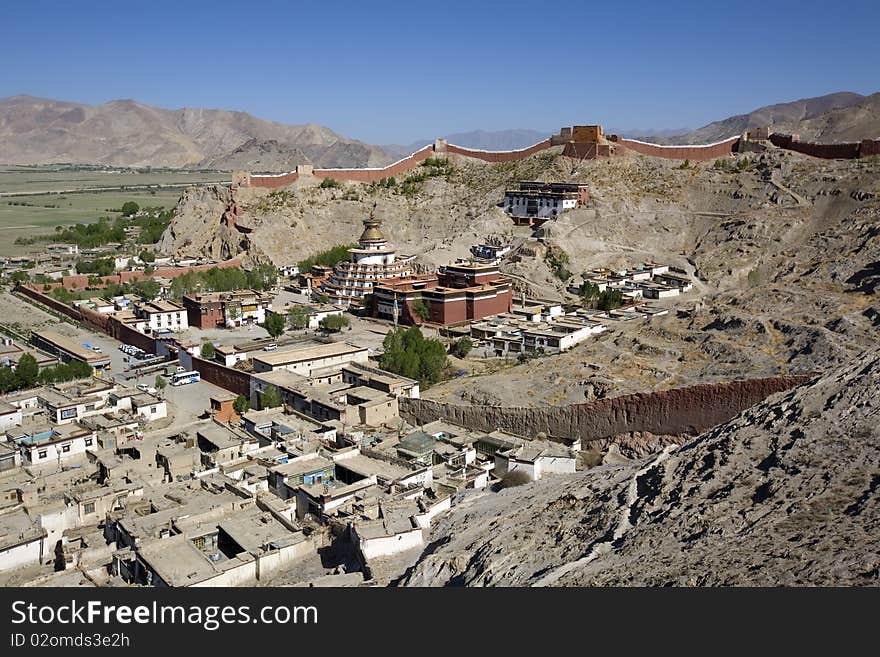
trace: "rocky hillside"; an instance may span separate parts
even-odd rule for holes
[[[880,411],[876,392],[880,386],[880,351],[871,351],[807,385],[772,397],[680,447],[672,445],[646,459],[548,479],[495,493],[476,490],[465,496],[432,531],[431,543],[403,581],[410,586],[469,585],[570,586],[614,585],[685,586],[742,585],[876,585],[880,580]]]
[[[880,93],[868,96],[847,92],[842,92],[762,107],[745,114],[737,115],[710,124],[685,134],[672,136],[664,135],[645,139],[656,143],[677,144],[692,144],[711,143],[738,135],[751,128],[770,126],[778,132],[799,134],[802,140],[829,143],[880,137]]]
[[[241,149],[252,150],[257,144],[274,142],[276,149],[287,153],[286,160],[296,160],[299,151],[317,166],[382,166],[390,161],[390,157],[379,148],[340,136],[326,127],[315,125],[288,125],[262,120],[242,112],[193,108],[170,110],[143,105],[132,100],[118,100],[97,106],[24,96],[0,99],[0,160],[5,164],[82,163],[122,166],[186,167],[199,166],[227,169],[251,158],[242,156]],[[285,160],[274,159],[263,161],[256,159],[255,163],[273,170],[278,166],[285,166]]]
[[[432,267],[469,254],[469,246],[491,235],[499,235],[509,240],[523,240],[531,233],[526,228],[517,229],[497,205],[504,187],[518,176],[529,177],[540,175],[558,155],[554,153],[506,167],[492,167],[481,163],[459,162],[448,176],[430,178],[417,184],[414,193],[405,193],[400,184],[391,189],[375,185],[348,184],[336,189],[320,189],[316,180],[273,192],[254,188],[239,188],[235,199],[242,216],[239,222],[251,228],[248,256],[268,258],[279,265],[293,263],[330,245],[353,242],[363,230],[362,221],[372,212],[383,221],[383,231],[402,253],[418,254],[421,266]],[[186,191],[179,204],[174,221],[159,244],[164,252],[193,255],[207,255],[219,252],[241,252],[238,241],[226,242],[226,237],[211,228],[221,223],[229,196],[212,191],[194,188]]]
[[[239,229],[231,230],[221,221],[230,201],[227,191],[191,190],[184,194],[173,223],[159,245],[164,251],[187,255],[243,254],[281,264],[293,263],[332,244],[348,243],[360,234],[362,219],[372,211],[385,222],[382,228],[402,253],[415,253],[419,267],[431,268],[467,254],[471,244],[495,236],[516,247],[501,267],[512,277],[516,291],[543,298],[575,299],[547,265],[547,244],[567,254],[575,280],[585,270],[603,265],[618,269],[649,260],[667,262],[690,273],[696,289],[671,303],[671,313],[648,322],[628,322],[562,355],[522,363],[468,359],[454,364],[480,376],[457,377],[425,391],[425,397],[450,403],[534,406],[573,404],[601,397],[754,377],[812,373],[841,364],[875,341],[880,315],[876,287],[880,271],[880,164],[872,161],[823,161],[775,149],[761,156],[737,156],[741,171],[714,169],[711,162],[682,170],[679,163],[636,156],[575,163],[553,151],[513,164],[495,165],[457,160],[450,176],[428,179],[411,195],[377,186],[348,184],[339,189],[320,189],[313,183],[275,192],[252,189],[238,190]],[[515,227],[497,205],[506,186],[519,179],[576,180],[590,184],[593,205],[575,210],[544,226],[545,241],[534,239],[529,228]]]

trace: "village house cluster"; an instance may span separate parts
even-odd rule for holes
[[[361,567],[347,575],[360,582],[385,561],[424,547],[431,521],[450,508],[457,491],[491,486],[516,473],[525,480],[575,471],[580,444],[539,435],[527,437],[500,431],[478,432],[442,420],[412,427],[399,416],[397,401],[402,398],[419,398],[418,382],[385,372],[370,364],[365,350],[343,342],[255,357],[252,383],[257,400],[264,384],[283,390],[282,407],[237,412],[234,393],[214,395],[203,419],[181,427],[160,428],[167,402],[152,395],[99,379],[8,395],[3,403],[0,481],[0,579],[14,575],[31,584],[64,585],[76,580],[79,585],[228,586],[269,582],[318,561],[317,552],[340,541],[352,549]]]
[[[681,270],[672,268],[668,265],[648,262],[637,265],[630,269],[615,271],[607,268],[595,269],[585,273],[580,277],[575,277],[569,285],[569,291],[575,294],[582,294],[581,286],[585,283],[594,284],[600,293],[609,290],[618,290],[625,299],[633,301],[643,298],[648,299],[660,299],[678,296],[693,289],[693,281]]]

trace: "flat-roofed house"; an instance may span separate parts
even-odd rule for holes
[[[267,352],[253,358],[254,371],[258,373],[275,371],[279,369],[284,369],[297,374],[308,377],[315,370],[331,367],[341,367],[348,363],[356,362],[366,364],[368,360],[368,348],[345,343],[330,343],[292,350]]]

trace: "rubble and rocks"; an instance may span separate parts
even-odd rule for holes
[[[466,585],[585,586],[601,585],[710,586],[877,585],[880,580],[880,424],[880,351],[874,350],[808,384],[776,395],[679,447],[672,445],[648,458],[626,463],[618,450],[610,450],[606,465],[573,475],[558,476],[488,495],[476,492],[462,498],[433,531],[430,544],[402,582],[410,586]]]

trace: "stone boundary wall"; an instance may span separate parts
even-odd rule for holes
[[[770,137],[770,143],[777,147],[815,157],[819,157],[828,160],[853,160],[860,156],[861,147],[863,142],[851,142],[839,144],[817,144],[806,141],[800,141],[796,135],[784,135],[775,131]],[[872,143],[879,143],[866,138],[867,145],[866,150],[870,151]]]
[[[544,432],[555,438],[580,439],[585,442],[607,438],[632,432],[648,432],[659,435],[697,434],[729,420],[745,409],[761,401],[773,393],[784,391],[810,380],[811,376],[782,376],[712,384],[708,384],[651,393],[641,393],[568,406],[520,407],[459,406],[422,399],[399,398],[400,415],[417,426],[441,419],[475,430],[488,432],[499,429],[526,436]]]
[[[251,175],[249,178],[249,186],[262,188],[275,189],[292,184],[298,180],[298,173],[295,171],[279,175]]]
[[[206,360],[199,357],[190,355],[192,365],[191,369],[200,373],[202,379],[235,394],[244,396],[250,400],[250,388],[251,374],[243,371],[234,369],[216,362]]]
[[[435,150],[435,145],[428,145],[412,154],[385,167],[377,168],[352,168],[314,169],[311,174],[317,179],[329,178],[341,182],[377,182],[385,178],[399,176],[414,169],[427,159],[443,152],[477,159],[492,163],[513,161],[525,158],[551,147],[551,140],[547,139],[524,149],[507,151],[489,151],[470,149],[450,144],[446,144]],[[274,189],[292,184],[300,178],[297,171],[279,175],[250,175],[248,179],[251,187]]]
[[[329,178],[342,182],[377,182],[384,178],[394,177],[400,175],[417,167],[425,160],[434,156],[435,151],[433,145],[428,145],[416,152],[383,168],[359,168],[337,169],[313,169],[313,175],[319,179]]]
[[[79,321],[94,329],[122,342],[136,346],[149,353],[156,353],[156,343],[155,339],[136,330],[108,314],[100,313],[84,307],[75,308],[65,304],[39,291],[33,287],[25,285],[18,288],[21,293],[39,303],[74,320]]]
[[[520,160],[547,149],[552,146],[550,138],[523,149],[506,151],[489,151],[470,149],[450,144],[446,145],[446,152],[457,155],[473,158],[492,163],[507,162]]]
[[[644,155],[669,159],[698,161],[702,161],[727,156],[736,151],[740,138],[734,137],[713,144],[703,145],[683,145],[667,146],[623,138],[619,138],[617,143],[628,149]]]

